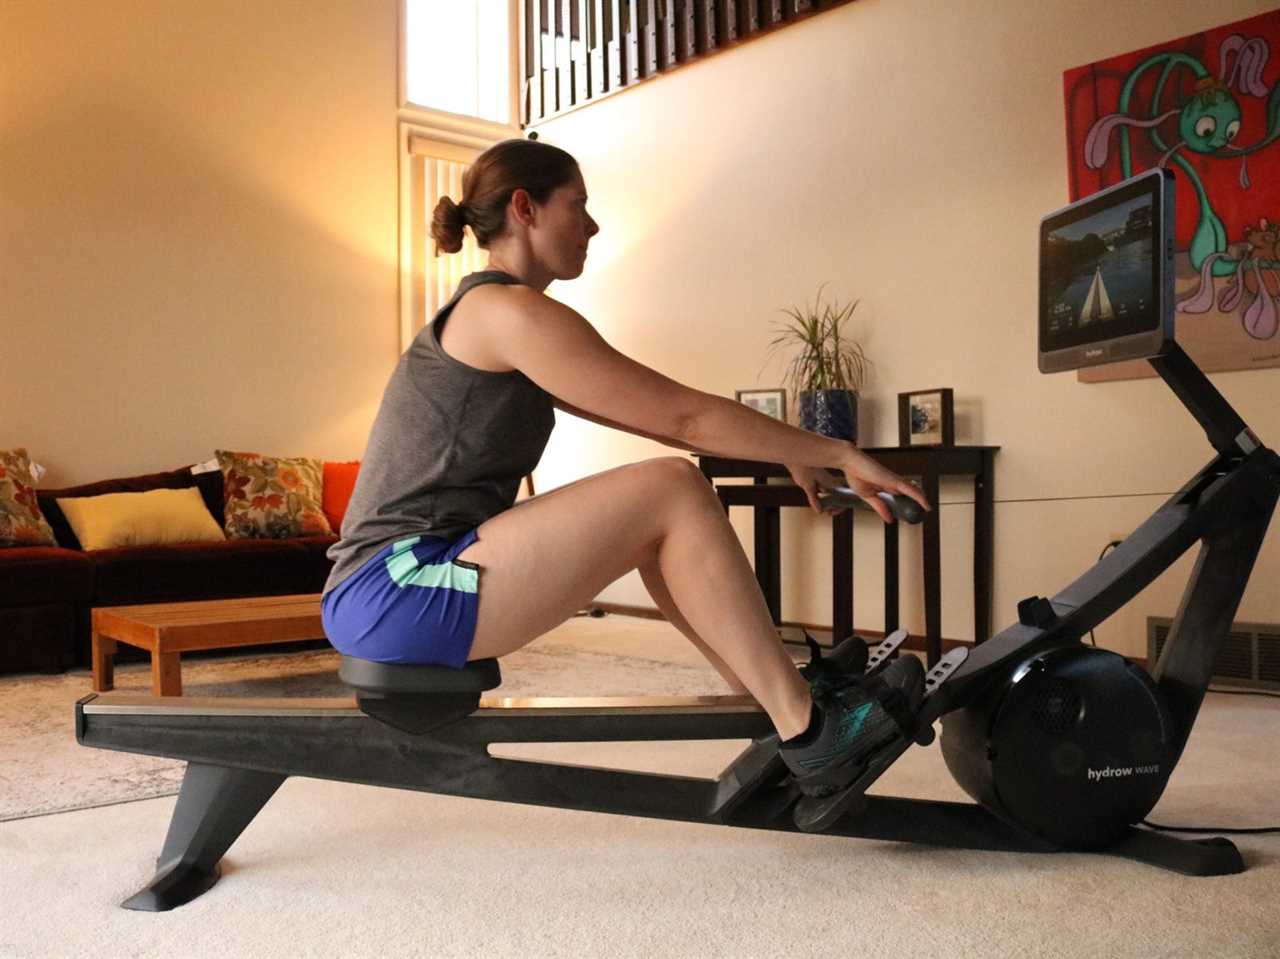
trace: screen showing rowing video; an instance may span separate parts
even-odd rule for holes
[[[1083,215],[1080,219],[1050,227],[1042,239],[1041,350],[1051,351],[1153,330],[1159,322],[1155,252],[1154,196],[1145,190],[1140,196],[1116,196],[1114,201]]]

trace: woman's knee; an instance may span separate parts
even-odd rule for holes
[[[719,508],[719,501],[711,484],[692,461],[678,456],[664,456],[645,461],[641,465],[653,479],[657,494],[665,501],[694,502],[700,505],[714,504]]]

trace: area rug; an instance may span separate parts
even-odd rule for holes
[[[0,743],[0,822],[177,794],[185,766],[183,761],[81,747],[74,736],[74,703],[91,692],[91,676],[85,669],[52,676],[29,675],[0,678],[0,727],[5,731]],[[569,645],[541,641],[502,659],[503,684],[494,694],[517,696],[703,695],[728,693],[728,688],[710,666],[699,666],[582,650]],[[183,695],[267,698],[347,697],[350,693],[337,677],[338,654],[326,650],[183,661]],[[148,663],[116,666],[115,690],[149,694],[150,675]]]

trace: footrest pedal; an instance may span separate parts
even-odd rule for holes
[[[827,797],[802,797],[795,806],[794,819],[799,829],[808,832],[818,832],[828,828],[844,815],[855,813],[866,804],[866,791],[895,760],[911,745],[911,741],[904,740],[874,759],[862,774],[846,787]],[[924,697],[928,697],[945,683],[968,656],[968,647],[956,647],[945,655],[926,673]],[[914,741],[922,745],[929,745],[934,739],[932,723],[925,723],[917,731]]]
[[[926,673],[924,697],[928,698],[965,662],[969,654],[969,649],[965,646],[957,646],[941,657],[935,665]]]
[[[898,629],[891,633],[869,653],[865,670],[865,675],[871,675],[882,667],[889,659],[905,642],[908,637],[906,629]]]
[[[822,797],[807,796],[800,798],[795,807],[793,818],[798,828],[805,832],[819,832],[825,830],[843,816],[860,810],[866,803],[866,789],[910,746],[910,741],[901,741],[873,760],[864,772],[847,786],[828,796]]]
[[[956,647],[942,657],[925,675],[925,685],[922,703],[943,685],[946,681],[968,657],[968,647]],[[918,745],[925,746],[931,745],[935,738],[932,719],[924,721],[925,712],[922,708],[914,739]]]

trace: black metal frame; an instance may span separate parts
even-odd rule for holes
[[[219,860],[288,776],[299,776],[597,812],[795,832],[798,828],[785,813],[796,798],[787,785],[769,719],[749,697],[719,697],[680,700],[634,699],[481,701],[471,716],[420,736],[404,732],[364,715],[353,701],[195,699],[166,702],[161,697],[89,696],[77,704],[77,738],[82,745],[186,759],[189,763],[153,880],[123,904],[127,908],[161,912],[194,899],[217,882]],[[494,757],[488,753],[491,743],[660,741],[750,739],[754,741],[715,779],[673,776]],[[1050,851],[1052,847],[1024,836],[974,804],[872,797],[864,815],[835,824],[830,835],[929,842],[952,847],[1020,851]]]
[[[591,811],[788,831],[798,829],[787,812],[795,802],[767,717],[750,698],[481,700],[475,692],[475,711],[417,736],[369,717],[352,700],[171,700],[115,694],[88,697],[76,705],[77,740],[83,745],[186,759],[189,765],[153,882],[124,904],[132,909],[168,909],[192,899],[216,882],[221,857],[287,776],[296,775]],[[1219,455],[1116,549],[1055,597],[1020,604],[1021,621],[982,644],[922,708],[921,728],[974,700],[1013,660],[1080,638],[1153,581],[1197,540],[1203,545],[1165,648],[1152,673],[1174,720],[1175,760],[1184,747],[1280,495],[1280,458],[1259,442],[1193,363],[1177,348],[1151,361],[1204,428]],[[968,848],[1045,852],[1055,848],[973,804],[867,796],[857,816],[838,820],[828,833]],[[680,777],[491,757],[490,743],[674,740],[753,739],[752,744],[716,779]],[[1238,872],[1245,866],[1235,846],[1223,838],[1188,841],[1132,828],[1106,852],[1199,876]],[[896,756],[885,756],[859,786],[865,788]],[[453,691],[444,708],[457,712],[459,692]]]

